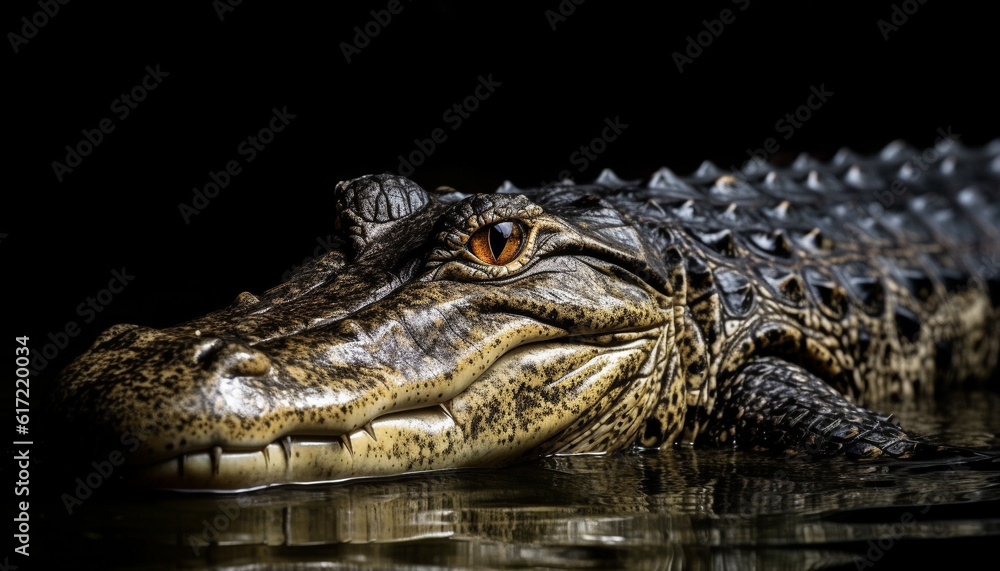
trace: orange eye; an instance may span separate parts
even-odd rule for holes
[[[524,239],[524,230],[522,225],[514,220],[495,223],[481,228],[472,234],[467,244],[467,249],[481,261],[490,265],[504,265],[512,261],[520,252]]]

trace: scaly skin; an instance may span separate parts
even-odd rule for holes
[[[244,292],[231,307],[170,329],[115,325],[62,373],[54,398],[73,431],[110,446],[129,433],[141,435],[142,445],[129,456],[130,477],[140,484],[169,488],[236,489],[462,467],[493,466],[550,454],[611,452],[631,447],[662,448],[681,442],[864,459],[930,454],[940,448],[923,442],[862,405],[931,397],[937,386],[991,376],[1000,347],[1000,277],[991,263],[1000,245],[1000,143],[972,151],[947,142],[926,170],[910,161],[916,153],[895,142],[876,157],[860,158],[843,151],[827,166],[801,159],[787,169],[762,168],[734,177],[707,163],[685,180],[663,169],[641,184],[621,181],[608,171],[592,184],[519,189],[507,184],[493,193],[469,195],[447,189],[430,194],[405,178],[386,175],[362,177],[336,186],[337,226],[346,243],[259,298]]]

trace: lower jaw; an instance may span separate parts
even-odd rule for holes
[[[287,436],[258,450],[228,450],[220,448],[190,453],[150,465],[131,467],[128,476],[129,483],[138,487],[174,490],[236,492],[290,484],[313,484],[333,482],[356,478],[394,475],[454,467],[420,455],[421,450],[413,446],[401,446],[400,442],[418,435],[423,439],[456,431],[454,421],[441,406],[390,414],[373,421],[366,429],[335,437],[313,436]]]

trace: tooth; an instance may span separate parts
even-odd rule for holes
[[[372,426],[371,421],[366,423],[362,428],[368,435],[373,441],[377,441],[374,430]]]
[[[292,454],[292,443],[291,436],[287,436],[280,440],[285,456],[286,460],[286,466],[290,466]]]
[[[270,458],[269,460],[269,446],[265,446],[262,450],[263,457],[265,462],[265,468],[269,467]]]
[[[219,475],[222,454],[222,450],[221,446],[214,446],[211,453],[212,469],[213,475]]]
[[[353,456],[353,446],[352,448],[351,438],[349,434],[343,434],[338,437],[342,447],[346,448],[349,453]]]
[[[443,411],[448,417],[448,418],[454,422],[454,416],[451,406],[450,401],[445,403],[441,403],[440,405]]]

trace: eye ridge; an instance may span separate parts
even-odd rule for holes
[[[517,220],[508,220],[494,223],[476,230],[468,240],[467,249],[482,262],[491,265],[504,265],[514,260],[520,252],[524,241],[525,231],[523,225]]]

